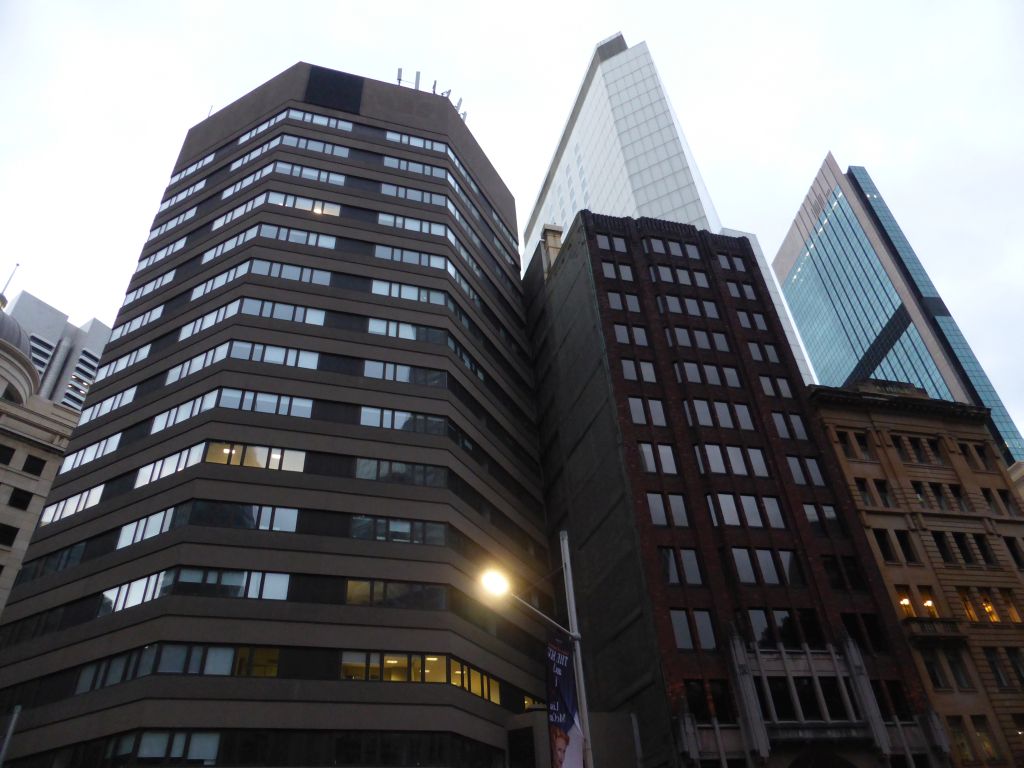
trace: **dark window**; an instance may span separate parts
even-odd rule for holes
[[[736,723],[736,715],[732,700],[730,693],[728,682],[724,680],[712,680],[708,682],[715,713],[720,723]]]
[[[899,562],[899,561],[891,545],[891,540],[886,529],[874,529],[873,533],[881,555],[886,562]]]
[[[861,614],[861,616],[869,642],[874,650],[883,652],[888,649],[888,645],[877,616],[873,614]]]
[[[5,445],[0,445],[0,464],[9,465],[14,453],[14,449]]]
[[[845,589],[846,587],[839,564],[838,558],[833,555],[822,555],[822,564],[830,586],[835,589]]]
[[[801,609],[799,612],[799,619],[806,643],[812,649],[823,649],[825,646],[825,641],[817,614],[813,609]]]
[[[748,609],[748,615],[751,627],[751,641],[762,648],[771,649],[775,644],[769,625],[766,611],[759,609]]]
[[[46,465],[46,460],[30,454],[26,457],[23,467],[23,470],[27,473],[37,476],[41,475]]]
[[[911,539],[909,531],[901,530],[895,531],[896,539],[904,558],[907,563],[919,563],[920,561],[915,548]]]
[[[997,648],[988,647],[983,649],[986,660],[993,677],[998,688],[1005,688],[1010,687],[1010,682],[1003,665]]]
[[[966,534],[957,532],[959,533],[953,533],[953,539],[965,563],[969,565],[975,564],[976,560],[973,553],[970,548]]]
[[[8,503],[12,507],[23,510],[27,509],[32,500],[33,494],[25,490],[16,488],[12,488]]]
[[[843,567],[846,573],[847,580],[851,589],[858,590],[866,590],[867,586],[858,559],[854,556],[845,555],[842,558]]]
[[[955,563],[956,560],[951,549],[945,532],[937,531],[933,531],[932,536],[943,562],[948,563]]]
[[[768,677],[769,690],[776,714],[778,720],[783,721],[790,720],[796,720],[796,711],[791,699],[786,677]]]
[[[823,719],[819,704],[817,698],[812,677],[793,677],[794,684],[803,714],[805,720],[819,720]]]
[[[0,545],[8,547],[12,546],[14,541],[17,536],[19,529],[16,527],[4,524],[0,524]]]
[[[686,706],[688,711],[695,720],[703,723],[710,722],[711,714],[707,703],[707,699],[702,681],[698,680],[689,680],[685,682],[685,688]]]
[[[947,649],[945,652],[946,659],[957,686],[962,689],[973,689],[973,685],[967,668],[964,662],[962,652],[958,649]]]
[[[983,561],[988,565],[997,565],[995,557],[989,544],[986,535],[982,534],[973,534],[974,541],[981,555]]]
[[[781,610],[777,609],[773,611],[775,624],[777,629],[780,641],[784,647],[791,650],[795,650],[800,648],[800,640],[795,620],[789,610]]]
[[[1016,539],[1011,537],[1003,537],[1008,550],[1015,565],[1019,568],[1024,568],[1024,556],[1022,556],[1021,550]]]
[[[834,677],[819,677],[818,680],[828,712],[828,716],[833,720],[847,720],[848,717],[839,688],[838,678]]]

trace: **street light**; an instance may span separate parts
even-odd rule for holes
[[[584,745],[584,756],[586,768],[594,768],[590,730],[589,715],[583,671],[581,645],[569,550],[567,531],[560,531],[559,535],[569,628],[565,627],[511,591],[511,587],[508,577],[500,571],[492,568],[484,572],[481,577],[481,584],[488,593],[497,597],[509,596],[545,622],[570,638],[574,647],[574,667],[578,706]]]

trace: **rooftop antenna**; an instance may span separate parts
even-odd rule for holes
[[[397,73],[397,81],[400,86],[402,83],[402,73],[403,71],[401,67],[399,67]]]
[[[421,75],[420,71],[416,71],[415,80],[415,90],[419,90],[420,81],[420,77]]]
[[[436,93],[437,80],[436,79],[433,81],[432,92],[433,93],[436,95],[437,91]]]
[[[2,291],[0,291],[0,310],[4,309],[7,305],[8,302],[5,294],[20,264],[17,262],[5,284]]]
[[[463,100],[460,96],[455,106],[455,108],[457,112],[460,110]]]
[[[212,111],[213,105],[211,104],[209,109],[207,117],[209,117],[212,113]]]

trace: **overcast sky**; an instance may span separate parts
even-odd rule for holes
[[[1006,2],[691,2],[432,2],[138,2],[0,0],[0,208],[5,236],[0,253],[0,284],[21,263],[7,296],[25,289],[66,312],[76,324],[95,316],[112,325],[188,127],[300,60],[392,82],[399,66],[462,99],[469,126],[516,197],[522,230],[596,43],[620,30],[630,45],[646,40],[724,226],[755,232],[771,260],[827,151],[841,164],[866,166],[1018,424],[1024,424],[1024,227],[1019,182],[1024,176],[1024,3]]]

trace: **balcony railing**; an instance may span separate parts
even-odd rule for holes
[[[911,641],[920,646],[925,645],[958,644],[966,642],[967,636],[960,628],[958,621],[950,618],[909,617],[902,620]]]

